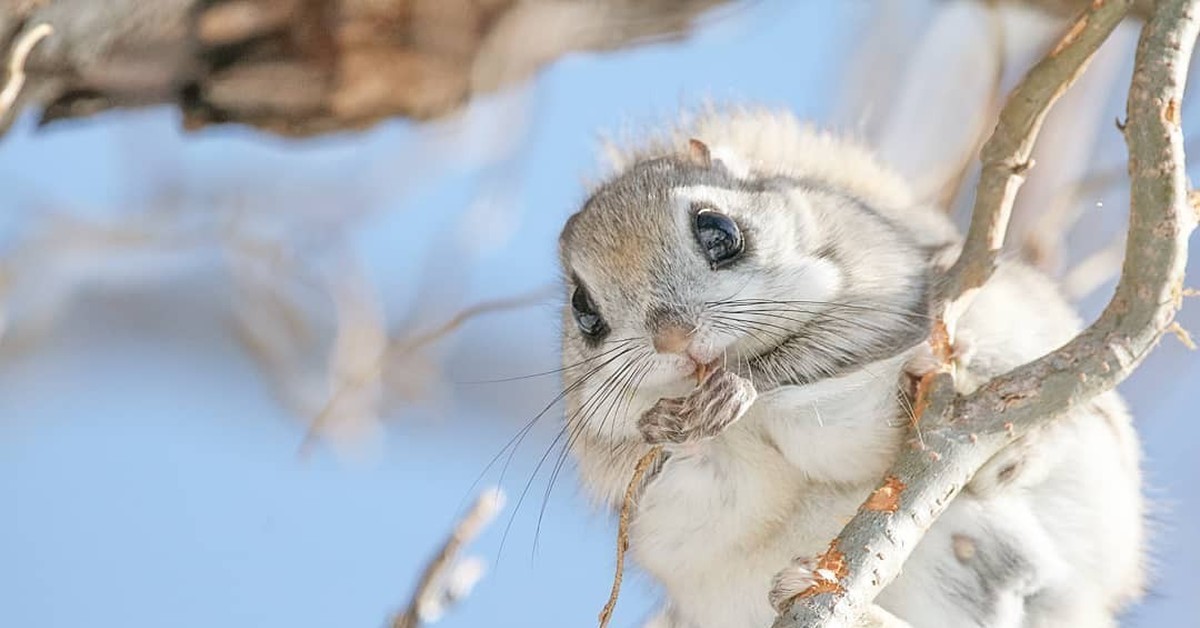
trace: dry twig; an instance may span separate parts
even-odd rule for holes
[[[644,476],[662,453],[663,449],[662,445],[656,445],[640,458],[636,464],[624,495],[620,511],[617,544],[615,573],[610,595],[598,618],[600,628],[607,628],[618,598],[623,578],[624,560],[629,544],[629,528],[631,521],[633,509],[639,487],[642,483]]]
[[[951,374],[937,374],[922,422],[925,448],[906,447],[887,474],[906,484],[896,513],[860,509],[835,541],[847,566],[838,591],[803,595],[775,621],[776,628],[847,626],[876,595],[892,581],[923,534],[988,458],[1031,428],[1053,420],[1115,386],[1137,367],[1171,325],[1179,304],[1189,236],[1198,220],[1188,202],[1179,111],[1188,64],[1199,29],[1200,0],[1159,0],[1139,42],[1128,103],[1128,123],[1125,130],[1132,175],[1130,222],[1124,268],[1114,297],[1098,320],[1066,345],[1044,357],[989,382],[967,396],[956,396]],[[1028,136],[1007,139],[1011,157],[984,149],[992,167],[982,183],[967,245],[946,295],[953,297],[978,288],[991,273],[1024,162],[1040,113],[1023,119],[1035,122],[1014,127],[1011,110],[997,128],[997,135],[1022,131]],[[1050,72],[1046,68],[1061,64],[1083,65],[1083,46],[1094,48],[1127,9],[1129,2],[1096,1],[1078,29],[1025,79],[1052,82],[1036,92],[1054,95],[1078,70]],[[1035,103],[1011,100],[1008,108],[1028,111]]]
[[[394,617],[390,623],[391,628],[413,628],[436,621],[450,605],[464,597],[482,574],[482,565],[476,561],[457,561],[457,556],[465,546],[473,541],[485,527],[491,523],[504,505],[504,494],[498,487],[483,492],[472,507],[463,517],[425,568],[406,609]]]
[[[1193,351],[1197,350],[1197,346],[1195,342],[1188,331],[1175,321],[1168,326],[1167,330],[1176,336],[1180,343],[1184,345],[1188,349]]]

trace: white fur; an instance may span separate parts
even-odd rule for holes
[[[796,558],[819,554],[859,506],[891,462],[906,432],[896,392],[906,361],[921,354],[917,348],[837,377],[765,391],[745,415],[714,440],[677,449],[641,495],[631,530],[631,550],[638,564],[664,585],[671,609],[657,620],[681,628],[739,628],[770,625],[776,613],[767,601],[773,578]],[[1112,615],[1141,592],[1142,511],[1136,437],[1118,397],[1108,394],[1051,427],[1026,437],[995,458],[932,528],[906,564],[903,575],[886,589],[863,619],[863,625],[1027,627],[1116,625]],[[849,191],[905,226],[920,244],[943,244],[955,237],[953,227],[935,210],[914,206],[906,185],[860,147],[806,127],[787,114],[739,111],[707,114],[641,148],[613,155],[617,172],[659,154],[686,154],[686,139],[693,136],[721,149],[717,158],[749,174],[782,174],[820,179]],[[981,380],[1046,353],[1074,335],[1079,323],[1048,280],[1025,267],[1004,264],[959,323],[960,332],[972,338],[972,376]],[[739,291],[758,299],[828,298],[846,278],[819,260],[799,254],[788,242],[818,228],[843,240],[853,255],[904,257],[829,225],[809,225],[810,215],[759,208],[736,218],[757,223],[763,249],[779,267],[770,277],[717,276],[699,289],[708,300]],[[674,356],[645,356],[649,366],[644,384],[620,403],[620,416],[586,429],[574,448],[585,485],[606,504],[618,505],[635,461],[646,448],[637,444],[633,421],[660,398],[681,395],[695,384],[686,380],[687,364]],[[622,277],[635,296],[607,303],[615,334],[637,335],[644,316],[639,286],[672,278]],[[702,325],[694,342],[696,351],[714,357],[753,348],[755,339]],[[1009,561],[1002,575],[987,583],[987,613],[964,602],[963,592],[979,586],[981,561],[998,557]],[[726,191],[701,187],[676,189],[680,204],[702,199],[737,207]],[[584,250],[563,253],[587,282],[605,280]],[[589,355],[568,333],[563,359],[570,364]],[[590,384],[567,398],[572,413],[597,384]],[[803,575],[793,565],[782,581],[796,587]],[[1019,462],[1011,480],[1001,472]]]
[[[745,417],[702,451],[673,458],[639,502],[639,512],[632,527],[631,548],[640,565],[662,581],[679,615],[692,625],[702,627],[768,626],[774,614],[766,599],[772,577],[796,555],[815,555],[823,549],[866,496],[869,483],[879,478],[904,431],[878,419],[889,411],[902,359],[876,366],[881,381],[862,373],[808,387],[779,389],[763,397]],[[788,420],[780,420],[780,411],[787,411]]]

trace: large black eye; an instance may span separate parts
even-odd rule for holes
[[[736,223],[729,217],[711,208],[702,208],[695,214],[695,228],[697,240],[712,268],[717,269],[738,258],[743,251],[744,243],[741,232]]]
[[[586,335],[593,338],[600,338],[609,331],[606,323],[596,310],[595,306],[587,292],[582,286],[577,286],[572,297],[572,307],[575,320],[580,330]]]

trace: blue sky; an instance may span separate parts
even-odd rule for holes
[[[379,456],[364,462],[345,461],[324,451],[304,462],[295,455],[303,429],[272,399],[266,383],[229,334],[215,270],[197,262],[155,282],[88,284],[50,336],[33,353],[0,357],[0,627],[377,626],[406,600],[419,567],[444,535],[486,462],[553,391],[554,381],[487,389],[452,386],[449,399],[408,409],[391,424]],[[359,221],[351,236],[390,309],[406,309],[429,273],[452,301],[469,302],[536,289],[555,280],[554,249],[558,228],[580,199],[580,179],[592,169],[595,131],[670,115],[681,105],[709,97],[781,104],[817,120],[830,119],[830,93],[852,29],[866,14],[856,2],[755,3],[744,15],[719,19],[691,40],[599,56],[573,55],[544,72],[529,95],[528,136],[504,162],[435,148],[425,131],[394,122],[367,133],[303,143],[279,140],[236,128],[183,136],[172,113],[162,110],[108,115],[35,133],[26,118],[0,144],[0,186],[9,191],[3,242],[12,242],[44,207],[99,216],[128,210],[163,173],[176,173],[184,190],[200,197],[207,187],[252,181],[286,212],[288,202],[316,196],[345,212],[364,194],[380,209]],[[614,528],[604,515],[589,510],[565,472],[547,503],[535,555],[533,544],[546,478],[543,470],[504,538],[505,517],[482,537],[476,548],[492,569],[469,600],[439,626],[591,626],[610,586]],[[1198,362],[1171,339],[1127,388],[1147,441],[1148,471],[1160,512],[1156,552],[1163,578],[1134,625],[1174,625],[1197,614],[1196,527],[1187,523],[1199,519],[1194,388]],[[482,348],[521,346],[528,364],[482,363],[460,379],[502,377],[555,366],[554,308],[544,307],[472,323],[446,352],[452,364],[471,364]],[[464,221],[488,218],[474,203],[481,195],[498,199],[500,234],[492,247],[471,254],[458,249],[450,236]],[[553,433],[552,416],[517,454],[503,481],[514,502]],[[614,626],[634,626],[653,604],[653,589],[636,574],[626,584]],[[514,416],[488,409],[499,395],[530,414]],[[449,256],[433,270],[422,264],[439,256],[432,246],[469,258]]]

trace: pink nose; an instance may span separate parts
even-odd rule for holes
[[[660,353],[667,353],[680,354],[686,351],[691,342],[692,332],[676,325],[668,325],[659,330],[653,337],[653,345],[656,351]]]

